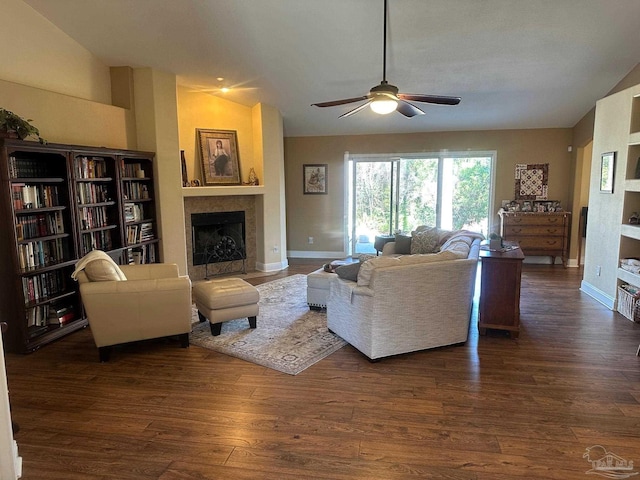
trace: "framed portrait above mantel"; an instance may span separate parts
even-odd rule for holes
[[[237,136],[237,131],[223,130],[197,129],[197,136],[202,162],[204,185],[240,185],[241,183]]]
[[[303,164],[303,194],[327,194],[327,176],[328,164]]]
[[[603,193],[613,193],[614,180],[616,155],[616,152],[608,152],[601,155],[601,169],[600,192]]]

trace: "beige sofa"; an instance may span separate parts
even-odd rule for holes
[[[394,250],[393,241],[385,246],[385,255],[368,260],[361,266],[356,282],[337,277],[331,281],[327,306],[328,328],[360,351],[371,360],[425,349],[466,342],[470,323],[480,246],[482,235],[462,231],[453,233],[441,247],[441,251],[433,254],[391,255]]]

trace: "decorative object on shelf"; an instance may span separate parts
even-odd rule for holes
[[[196,179],[192,180],[190,183],[191,188],[192,187],[200,187],[201,185],[201,184],[200,180]]]
[[[637,213],[639,212],[633,212],[628,221],[630,225],[631,224],[639,224],[640,222],[640,215]]]
[[[259,181],[256,175],[255,171],[253,167],[251,167],[249,172],[248,181],[243,185],[250,185],[257,186],[259,185]]]
[[[328,164],[303,164],[303,194],[327,194],[327,176]]]
[[[182,177],[183,187],[189,187],[190,185],[188,178],[186,163],[186,159],[185,157],[184,150],[181,150],[180,153],[181,157],[181,161]]]
[[[639,156],[636,164],[635,175],[635,179],[640,179],[640,158]]]
[[[224,130],[217,130],[197,129],[197,133],[203,168],[204,185],[241,185],[239,158],[237,144],[237,135],[236,131]]]
[[[28,137],[36,137],[41,144],[47,144],[46,140],[40,137],[38,128],[30,124],[31,119],[24,119],[12,112],[0,107],[0,133],[4,133],[9,138],[13,137],[23,140]]]
[[[548,172],[549,164],[516,164],[515,175],[515,200],[546,200],[548,191]]]
[[[603,193],[613,193],[614,180],[615,168],[616,152],[608,152],[601,155],[601,169],[600,192]]]
[[[551,200],[539,201],[530,201],[526,200],[522,201],[514,200],[506,204],[506,206],[501,209],[501,211],[508,212],[540,213],[550,212],[550,213],[563,211],[560,201]]]

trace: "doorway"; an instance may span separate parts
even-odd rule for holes
[[[409,233],[419,225],[430,225],[449,230],[465,229],[481,232],[486,236],[490,227],[490,214],[493,195],[495,152],[469,152],[454,154],[449,152],[437,154],[395,155],[348,155],[348,216],[347,225],[349,254],[376,253],[374,246],[376,236],[391,235],[397,232]]]

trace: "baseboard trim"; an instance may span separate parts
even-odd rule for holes
[[[581,283],[580,290],[611,310],[616,310],[616,299],[606,294],[599,289],[595,287],[589,283],[583,280]]]
[[[287,251],[287,256],[290,258],[302,258],[325,259],[342,259],[347,256],[346,252],[324,251]]]
[[[286,259],[281,262],[277,262],[266,264],[258,262],[256,264],[256,270],[262,272],[271,272],[280,271],[286,269],[289,265]]]

